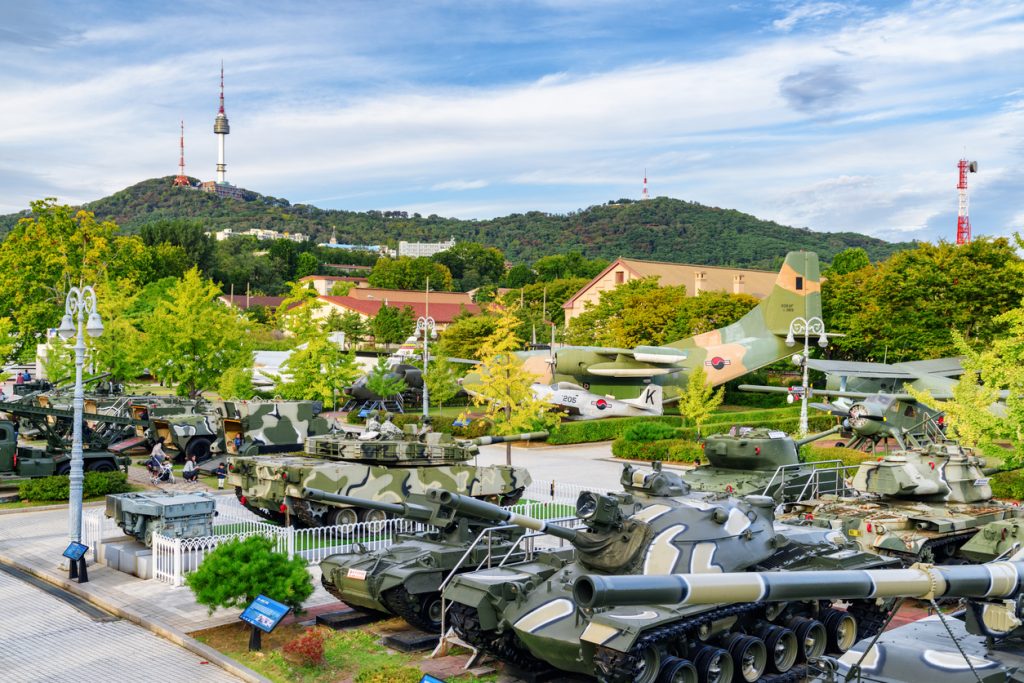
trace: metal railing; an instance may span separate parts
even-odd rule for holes
[[[825,461],[798,463],[779,466],[760,495],[771,496],[772,491],[778,490],[782,492],[782,498],[788,502],[797,502],[826,495],[844,495],[849,489],[846,480],[849,471],[858,469],[856,465],[844,465],[841,460],[835,459]],[[790,492],[797,487],[800,487],[795,500]]]

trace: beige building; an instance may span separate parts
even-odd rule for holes
[[[774,285],[777,275],[774,271],[754,270],[619,258],[566,301],[563,306],[566,324],[585,310],[587,304],[596,305],[602,292],[610,290],[621,284],[637,279],[656,277],[661,286],[685,286],[688,294],[694,296],[703,291],[722,291],[739,294],[747,294],[760,298],[766,297]]]

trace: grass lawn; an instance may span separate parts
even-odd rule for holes
[[[294,623],[280,626],[272,633],[262,635],[262,653],[248,652],[249,627],[241,622],[191,634],[196,638],[275,682],[324,683],[342,681],[357,683],[418,683],[423,675],[416,663],[426,655],[407,654],[391,651],[381,645],[378,636],[363,630],[334,631],[324,627],[309,627],[324,636],[323,650],[324,662],[316,666],[284,651],[284,645],[304,635],[308,628]],[[468,674],[448,679],[450,683],[492,683],[497,680],[497,675],[478,677]]]

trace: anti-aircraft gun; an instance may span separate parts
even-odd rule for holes
[[[774,524],[772,499],[764,496],[694,495],[676,474],[658,469],[646,472],[627,466],[622,477],[625,492],[606,495],[582,492],[576,511],[587,527],[578,530],[531,518],[446,491],[431,491],[428,496],[463,513],[544,532],[570,542],[576,550],[575,560],[560,567],[528,562],[511,567],[494,567],[455,576],[444,590],[448,621],[461,639],[518,667],[535,671],[550,668],[593,676],[605,683],[654,683],[660,681],[723,683],[734,679],[752,683],[768,670],[780,681],[799,680],[806,660],[826,650],[837,654],[852,646],[858,636],[874,635],[886,620],[891,604],[870,599],[853,599],[844,611],[835,600],[769,606],[723,587],[714,606],[698,607],[652,604],[590,613],[578,609],[571,588],[583,578],[616,575],[647,577],[677,573],[708,574],[756,570],[801,572],[812,569],[881,568],[895,563],[849,547],[838,534]],[[690,663],[680,669],[678,658]]]
[[[304,455],[229,457],[228,479],[241,503],[256,514],[281,523],[288,513],[298,526],[315,527],[387,519],[389,512],[382,510],[369,510],[324,499],[310,501],[303,495],[306,488],[371,500],[404,499],[409,493],[423,493],[432,488],[443,488],[506,505],[515,503],[532,480],[524,468],[498,465],[480,466],[469,463],[479,451],[480,445],[513,441],[541,440],[547,437],[547,432],[485,437],[471,440],[456,440],[451,435],[437,432],[415,433],[415,425],[406,425],[407,431],[398,438],[361,440],[349,431],[307,438]]]
[[[524,554],[517,551],[510,557],[519,538],[525,534],[525,530],[515,525],[494,525],[471,515],[459,514],[422,494],[409,494],[404,502],[364,499],[306,488],[304,495],[306,500],[330,502],[378,511],[429,526],[423,530],[396,534],[391,545],[384,549],[368,551],[361,547],[326,557],[320,564],[323,587],[340,600],[357,609],[377,611],[401,616],[412,625],[427,631],[437,632],[441,625],[441,584],[453,570],[466,571],[490,562],[498,563],[521,558]],[[494,529],[484,543],[474,543],[483,531],[489,528]]]
[[[836,658],[825,657],[824,641],[813,639],[807,675],[821,681],[871,680],[882,683],[933,680],[956,683],[1020,680],[1024,656],[1024,604],[1021,599],[1024,588],[1024,563],[1019,556],[1007,561],[971,566],[939,566],[920,564],[904,569],[835,571],[729,573],[653,576],[585,576],[576,581],[572,593],[584,616],[591,619],[652,604],[671,605],[678,609],[720,603],[724,592],[737,598],[766,605],[814,604],[824,600],[850,600],[912,598],[934,601],[939,598],[966,598],[965,608],[951,615],[937,615],[881,633],[877,641],[863,638]],[[678,672],[674,680],[696,680],[697,654],[675,652],[662,660],[663,671]]]

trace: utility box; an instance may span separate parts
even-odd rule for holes
[[[152,547],[152,537],[154,533],[170,537],[186,539],[212,535],[215,512],[215,501],[212,495],[203,492],[185,493],[148,491],[107,495],[106,500],[106,515],[114,519],[126,534],[140,540],[148,547]]]

